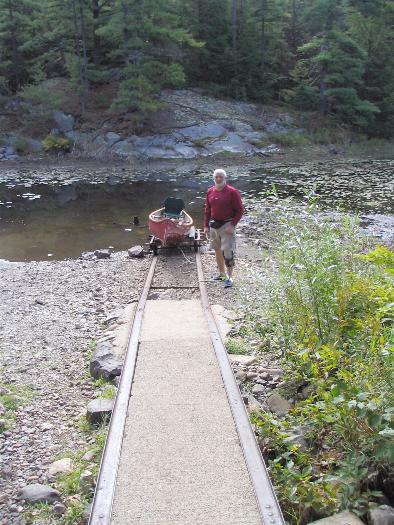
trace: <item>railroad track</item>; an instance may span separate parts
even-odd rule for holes
[[[114,406],[102,459],[89,521],[89,525],[110,525],[112,521],[112,513],[129,403],[132,392],[133,382],[139,348],[141,327],[148,299],[160,292],[178,294],[186,294],[186,298],[190,298],[190,293],[198,295],[208,328],[210,339],[213,347],[243,455],[256,501],[261,523],[265,525],[284,525],[284,519],[257,443],[223,343],[210,307],[204,279],[200,253],[183,255],[183,259],[189,262],[195,261],[197,272],[195,284],[190,282],[186,283],[179,279],[180,271],[175,270],[170,282],[165,279],[157,284],[153,281],[158,264],[158,257],[154,254],[135,313],[127,350],[125,355],[123,369]],[[150,523],[154,523],[154,517],[150,516]],[[217,525],[213,522],[206,525]]]

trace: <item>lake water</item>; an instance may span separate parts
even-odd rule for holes
[[[23,170],[3,173],[0,177],[0,259],[19,261],[61,259],[79,257],[82,252],[111,246],[116,250],[125,249],[135,244],[142,244],[147,241],[148,233],[146,224],[149,211],[160,207],[167,196],[176,196],[183,199],[197,226],[202,226],[204,194],[210,183],[209,175],[204,172],[177,176],[165,175],[153,180],[150,176],[137,177],[123,168],[111,167],[89,173],[89,169],[70,170]],[[246,196],[261,200],[275,186],[281,197],[292,196],[298,200],[312,191],[319,195],[322,205],[330,210],[338,208],[360,214],[364,225],[372,232],[384,238],[393,234],[394,226],[394,164],[388,161],[365,163],[344,163],[250,168],[238,169],[236,177],[231,181]],[[139,227],[132,224],[135,216],[141,221]]]

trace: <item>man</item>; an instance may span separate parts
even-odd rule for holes
[[[234,266],[235,244],[235,228],[237,224],[242,216],[244,209],[239,191],[227,184],[227,173],[222,169],[216,169],[213,174],[214,185],[208,189],[206,197],[204,219],[204,231],[209,238],[210,242],[210,247],[215,250],[216,261],[218,266],[219,274],[214,280],[223,281],[226,288],[233,286],[233,280],[232,278]]]

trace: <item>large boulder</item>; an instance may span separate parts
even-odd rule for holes
[[[144,250],[142,246],[141,245],[137,245],[128,249],[128,254],[130,258],[143,258],[144,256]]]
[[[388,505],[382,505],[377,507],[370,510],[368,514],[368,521],[369,525],[394,525],[394,508]]]
[[[227,137],[225,137],[221,140],[217,140],[207,145],[206,148],[209,154],[213,154],[225,152],[230,153],[251,153],[254,151],[253,146],[243,140],[241,136],[234,132],[229,132]]]
[[[120,375],[122,370],[123,362],[113,353],[111,344],[107,342],[100,342],[97,346],[93,354],[90,364],[90,372],[92,377],[97,378],[101,377],[108,380],[113,380],[115,377]]]
[[[134,144],[126,140],[122,140],[117,142],[112,146],[111,150],[121,156],[132,156],[137,154],[136,148],[135,148]]]
[[[183,128],[178,130],[178,133],[184,137],[192,141],[197,140],[207,140],[224,136],[227,132],[226,128],[218,122],[210,122],[208,123],[204,123]]]
[[[325,518],[310,523],[307,525],[364,525],[362,521],[353,513],[348,511],[344,511],[329,517]]]
[[[278,416],[285,416],[291,407],[291,404],[284,398],[277,393],[273,393],[266,399],[266,403],[269,409]]]
[[[121,140],[121,136],[114,132],[107,132],[104,137],[104,140],[108,147],[112,147],[113,145]]]
[[[75,120],[73,116],[71,114],[67,115],[63,112],[58,110],[54,110],[53,113],[53,118],[55,121],[57,125],[62,132],[69,132],[73,130],[73,128]]]
[[[102,422],[106,420],[112,413],[114,403],[114,399],[108,399],[96,398],[88,403],[86,416],[88,421],[92,424],[97,424]]]
[[[32,503],[39,503],[43,502],[46,503],[50,503],[56,501],[60,499],[60,493],[52,487],[50,486],[38,484],[33,484],[25,486],[19,493],[19,498],[27,502]]]

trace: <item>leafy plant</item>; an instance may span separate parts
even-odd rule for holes
[[[68,139],[64,137],[60,137],[49,134],[42,142],[42,144],[45,151],[70,152],[72,142]]]
[[[359,229],[356,221],[347,217],[334,221],[322,219],[316,202],[312,197],[301,216],[284,203],[278,210],[282,231],[274,256],[277,264],[277,274],[271,287],[269,306],[254,320],[267,319],[271,338],[286,350],[283,355],[283,366],[296,389],[299,384],[307,393],[281,421],[271,414],[255,413],[252,421],[257,429],[260,444],[286,515],[292,524],[300,525],[344,508],[349,508],[361,515],[368,510],[370,503],[382,501],[384,485],[372,482],[383,475],[390,477],[394,469],[394,450],[392,445],[394,433],[394,281],[392,272],[394,252],[380,245],[367,252],[368,242]],[[289,437],[290,429],[307,425],[310,449],[297,446]]]

